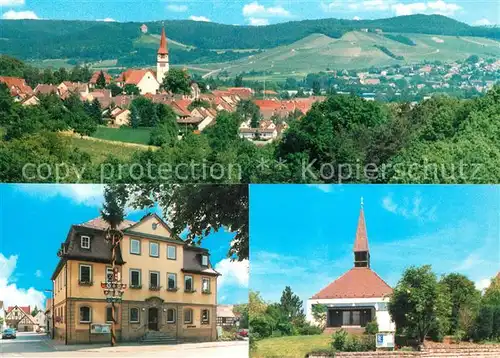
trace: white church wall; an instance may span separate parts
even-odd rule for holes
[[[387,306],[390,299],[386,297],[384,298],[359,298],[325,299],[308,299],[306,305],[306,320],[312,324],[318,325],[312,314],[312,306],[318,304],[331,305],[337,307],[363,307],[370,306],[375,308],[377,322],[379,326],[379,331],[395,331],[395,326],[390,317]]]
[[[154,75],[152,72],[147,72],[146,74],[137,85],[140,91],[140,94],[143,95],[147,93],[156,94],[159,89],[159,84]]]

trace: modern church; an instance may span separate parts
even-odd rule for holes
[[[318,304],[325,305],[327,309],[326,329],[332,331],[342,328],[353,333],[362,333],[367,323],[373,320],[377,321],[380,332],[395,332],[395,325],[391,320],[388,310],[389,297],[392,293],[392,288],[370,268],[370,256],[363,205],[362,201],[353,250],[354,254],[354,267],[307,300],[307,317],[308,321],[315,323],[312,313],[312,307]]]

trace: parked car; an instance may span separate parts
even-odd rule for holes
[[[15,339],[16,337],[16,332],[15,330],[11,328],[6,328],[2,333],[2,339],[8,339],[10,338]]]

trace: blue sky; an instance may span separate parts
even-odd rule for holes
[[[335,186],[319,185],[252,185],[251,189],[250,230],[250,289],[260,291],[265,300],[274,301],[279,300],[282,291],[287,284],[305,301],[353,266],[353,256],[352,251],[360,208],[360,198],[364,197],[364,207],[371,258],[371,266],[391,287],[396,284],[405,268],[411,265],[431,264],[436,274],[458,272],[466,275],[475,282],[478,288],[485,288],[500,269],[500,186],[494,186],[354,185]]]
[[[58,261],[57,250],[65,239],[71,225],[81,223],[98,216],[102,201],[102,186],[98,185],[9,185],[5,184],[0,186],[0,297],[9,305],[39,305],[44,298],[43,290],[52,288],[50,277]],[[227,249],[234,233],[220,232],[208,236],[204,241],[202,246],[210,250],[212,265],[222,274],[218,282],[218,303],[242,303],[248,301],[248,264],[233,262],[226,258]],[[136,211],[127,216],[132,220],[138,220],[148,211]],[[44,293],[49,298],[51,293]]]
[[[487,25],[499,23],[499,6],[497,1],[491,0],[364,0],[231,0],[64,0],[0,0],[2,17],[10,19],[25,18],[100,20],[133,21],[149,21],[167,19],[189,19],[239,25],[262,25],[294,20],[322,18],[371,19],[419,13],[432,14],[442,14],[470,24]]]

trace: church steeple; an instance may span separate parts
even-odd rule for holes
[[[167,41],[165,32],[165,28],[163,25],[162,30],[160,42],[160,45],[158,50],[158,54],[168,54],[167,43]]]
[[[361,205],[356,234],[353,250],[354,254],[354,267],[370,267],[370,255],[369,251],[367,233],[365,220],[364,213],[364,207],[363,198],[361,198]]]
[[[167,44],[167,40],[165,32],[165,28],[163,25],[161,35],[159,48],[157,54],[157,80],[161,85],[165,76],[169,71],[169,57]]]

